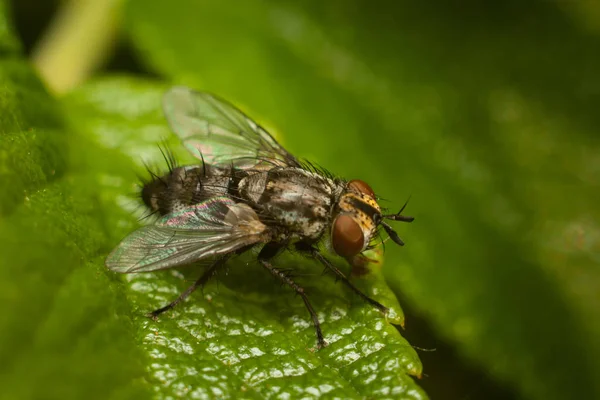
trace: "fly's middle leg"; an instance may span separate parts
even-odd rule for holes
[[[318,317],[307,296],[303,288],[284,272],[274,266],[269,260],[272,258],[278,253],[282,246],[278,244],[266,244],[258,255],[258,262],[275,277],[279,279],[290,287],[303,299],[304,303],[312,318],[316,333],[319,349],[325,347],[327,344],[324,339],[319,322]]]

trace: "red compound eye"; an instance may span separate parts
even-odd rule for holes
[[[334,222],[332,230],[332,246],[337,254],[343,257],[352,257],[358,254],[362,250],[364,243],[364,239],[363,232],[358,223],[351,217],[347,215],[339,215]]]
[[[375,198],[375,195],[372,189],[368,184],[361,180],[355,179],[357,180],[352,180],[348,183],[348,187],[353,189],[364,194],[368,195],[373,198]]]

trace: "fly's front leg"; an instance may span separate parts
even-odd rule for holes
[[[270,261],[283,247],[281,244],[271,243],[264,246],[258,256],[259,263],[272,274],[272,275],[288,285],[303,299],[304,303],[312,318],[316,333],[319,349],[325,347],[327,344],[324,339],[321,329],[318,317],[307,296],[304,289],[282,271],[273,266]]]
[[[365,294],[359,289],[351,283],[344,273],[341,271],[316,249],[307,243],[300,242],[296,246],[297,250],[310,257],[317,260],[336,275],[343,283],[364,300],[378,309],[383,313],[387,315],[388,308]]]

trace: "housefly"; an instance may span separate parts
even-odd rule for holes
[[[121,273],[149,272],[187,265],[206,259],[211,263],[198,280],[172,302],[150,314],[153,318],[175,306],[208,281],[210,277],[232,257],[258,246],[258,261],[269,273],[289,286],[301,297],[313,321],[319,348],[326,345],[317,316],[303,288],[274,263],[275,256],[284,249],[291,248],[323,265],[361,298],[384,313],[388,310],[385,306],[365,295],[324,255],[324,251],[334,252],[354,265],[364,259],[363,252],[373,246],[381,228],[399,245],[405,244],[385,220],[411,222],[414,218],[402,215],[403,208],[396,214],[387,214],[383,212],[371,187],[362,180],[343,180],[291,155],[264,129],[231,104],[211,94],[182,87],[173,87],[163,96],[163,110],[172,131],[178,135],[184,145],[202,164],[189,166],[175,166],[171,159],[169,173],[145,183],[141,192],[145,205],[160,217],[155,224],[142,227],[125,238],[107,258],[106,265],[110,270]]]

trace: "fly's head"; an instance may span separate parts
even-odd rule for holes
[[[350,180],[339,199],[337,206],[337,213],[332,224],[331,241],[333,248],[337,254],[347,259],[351,259],[367,249],[379,226],[383,228],[394,242],[402,246],[404,243],[390,225],[386,223],[385,219],[396,221],[411,222],[415,218],[401,215],[406,203],[397,214],[383,214],[372,188],[362,180]]]

